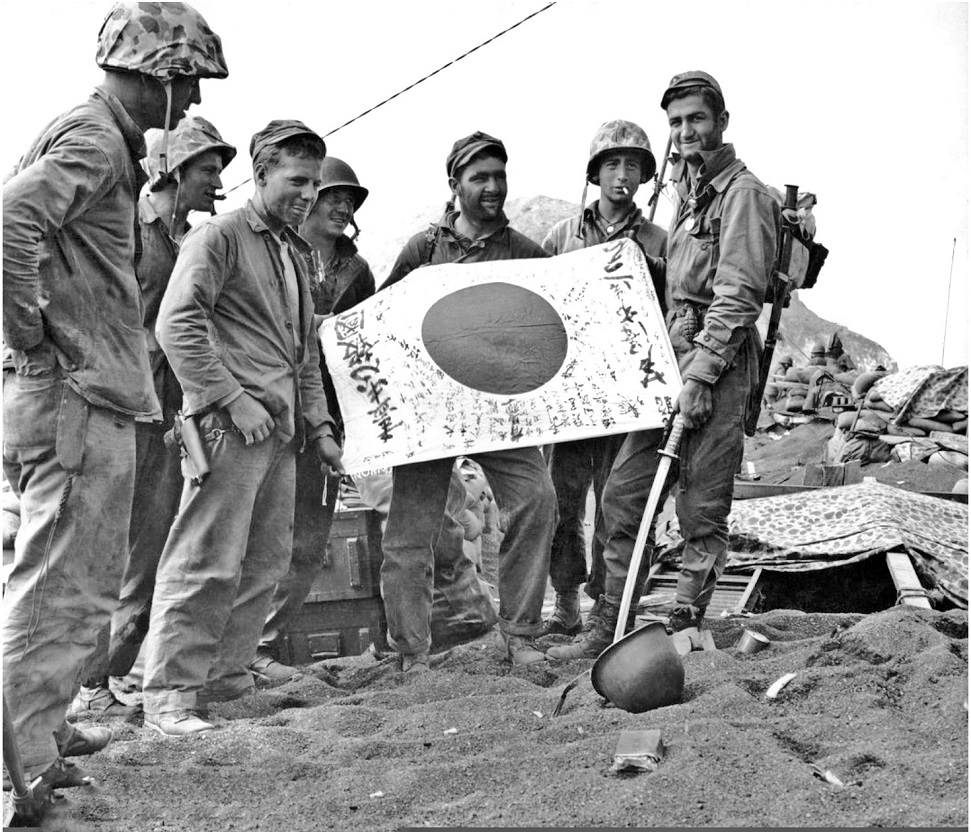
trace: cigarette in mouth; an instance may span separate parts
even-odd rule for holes
[[[622,186],[622,191],[625,196],[630,195],[630,192],[628,187],[626,186]]]

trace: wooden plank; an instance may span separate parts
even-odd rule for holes
[[[750,605],[752,596],[760,578],[762,573],[762,567],[757,567],[754,571],[737,606],[737,610],[740,611],[747,609]]]
[[[931,605],[926,593],[919,580],[909,556],[903,552],[887,552],[886,559],[893,581],[898,593],[898,603],[930,609]]]

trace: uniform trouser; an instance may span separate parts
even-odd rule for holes
[[[684,545],[676,598],[676,604],[706,609],[727,559],[728,539],[728,516],[731,510],[734,479],[742,460],[744,445],[744,418],[751,384],[750,371],[758,362],[757,348],[753,339],[746,341],[738,351],[735,366],[728,368],[712,389],[712,414],[707,424],[701,430],[685,430],[680,449],[680,462],[673,466],[667,481],[669,489],[673,476],[677,476],[676,509]],[[646,431],[629,436],[617,457],[604,492],[606,543],[604,556],[607,567],[606,597],[618,604],[620,600],[639,525],[660,459],[656,450],[661,438],[661,431]],[[653,525],[646,549],[650,553],[654,542]]]
[[[586,581],[586,593],[592,598],[598,598],[604,589],[605,568],[603,560],[604,536],[602,505],[603,490],[611,467],[624,439],[622,434],[559,443],[553,446],[550,461],[550,471],[557,497],[558,519],[551,550],[550,579],[554,589],[560,592],[575,589]],[[586,544],[583,528],[587,496],[592,483],[594,489],[595,505],[594,534],[591,547],[591,563],[589,573],[587,569]]]
[[[660,461],[657,451],[663,434],[661,429],[634,432],[627,435],[615,459],[604,489],[603,500],[605,547],[604,558],[606,572],[604,593],[607,600],[614,605],[620,604],[641,521]],[[650,567],[655,538],[653,520],[645,546],[645,555],[642,559],[639,578],[642,582]],[[665,492],[658,506],[659,510],[673,482],[675,471],[666,479]]]
[[[391,505],[383,542],[384,558],[380,573],[391,645],[401,654],[416,654],[430,650],[433,591],[434,549],[442,528],[454,459],[449,458],[395,467]],[[510,635],[537,635],[543,626],[541,613],[549,565],[549,554],[556,517],[556,496],[539,448],[517,448],[474,455],[474,459],[483,469],[498,505],[507,521],[499,553],[498,576],[500,630]]]
[[[338,477],[324,477],[315,451],[309,447],[296,458],[296,485],[294,513],[294,535],[292,552],[288,572],[279,582],[274,593],[259,643],[259,650],[273,651],[295,615],[304,604],[314,582],[323,570],[326,559],[326,548],[334,515],[340,481]],[[325,486],[327,490],[326,504],[322,504],[322,497]]]
[[[53,733],[63,725],[65,713],[77,689],[77,676],[116,606],[126,550],[135,467],[135,430],[133,418],[85,403],[56,372],[26,377],[7,372],[4,377],[4,471],[11,486],[21,499],[22,522],[15,543],[15,562],[4,593],[3,650],[4,696],[13,716],[15,733],[28,779],[50,766],[59,755]]]
[[[161,426],[138,422],[135,427],[136,450],[135,483],[128,539],[128,555],[123,574],[119,604],[112,617],[109,630],[99,635],[99,645],[88,662],[82,677],[84,686],[93,687],[106,684],[107,676],[123,677],[131,671],[148,630],[152,599],[159,560],[170,528],[177,513],[183,482],[179,454],[174,450],[166,447]]]
[[[262,443],[246,446],[240,433],[222,429],[227,423],[221,412],[203,416],[198,423],[209,450],[211,474],[200,488],[187,481],[178,516],[170,532],[160,560],[152,606],[150,628],[145,643],[144,709],[148,714],[197,707],[200,694],[214,699],[238,696],[254,685],[248,668],[258,643],[276,583],[285,575],[291,552],[295,477],[293,444],[282,442],[273,435]]]
[[[750,371],[757,368],[758,356],[756,341],[749,338],[738,350],[735,366],[727,368],[712,389],[712,414],[707,424],[700,430],[685,431],[682,441],[676,506],[683,546],[676,598],[677,605],[690,605],[702,610],[707,608],[727,560],[728,544],[728,517],[731,512],[735,474],[739,471],[744,451],[744,422],[751,386]]]

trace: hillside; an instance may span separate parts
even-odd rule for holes
[[[871,369],[880,363],[890,370],[898,369],[896,363],[881,345],[841,324],[825,320],[811,311],[797,291],[782,316],[780,339],[775,356],[791,355],[796,365],[807,363],[813,345],[820,341],[825,343],[833,332],[838,333],[846,351],[853,357],[859,369]],[[397,227],[382,229],[380,233],[369,228],[360,243],[361,252],[368,260],[379,284],[387,277],[401,248],[412,235],[423,230],[442,215],[443,202],[427,207]],[[579,204],[543,196],[511,199],[506,204],[506,213],[512,227],[534,240],[541,243],[550,228],[560,219],[576,214]],[[766,330],[769,310],[767,306],[759,323],[763,337]],[[819,279],[826,281],[831,275],[824,269]]]

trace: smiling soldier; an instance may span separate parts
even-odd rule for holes
[[[310,285],[317,325],[326,316],[342,313],[374,294],[375,280],[368,263],[359,253],[354,242],[358,232],[355,215],[369,194],[347,162],[328,155],[323,162],[322,185],[313,208],[299,231],[311,246],[313,267]],[[306,599],[315,580],[325,566],[326,548],[337,500],[339,478],[323,476],[309,447],[298,456],[293,553],[288,573],[277,586],[255,659],[249,667],[254,676],[264,681],[281,682],[294,677],[298,669],[275,660],[275,655],[282,636]],[[334,417],[339,434],[343,431],[336,392],[323,360],[321,367],[329,412]],[[347,226],[354,227],[354,238],[346,234]],[[321,495],[325,487],[328,493],[322,505]]]
[[[310,247],[292,231],[306,219],[316,199],[326,150],[323,140],[299,121],[274,121],[253,137],[250,146],[256,191],[248,205],[200,225],[186,236],[158,316],[157,337],[184,391],[184,414],[197,423],[212,470],[204,484],[186,484],[178,517],[171,530],[159,564],[148,639],[143,697],[146,724],[170,737],[212,730],[196,710],[205,703],[245,696],[254,686],[248,666],[258,642],[275,586],[287,570],[292,542],[296,451],[306,442],[314,446],[325,472],[341,469],[334,424],[327,410],[321,377],[307,267]]]
[[[555,491],[538,447],[518,447],[475,455],[493,490],[497,505],[509,519],[499,552],[498,585],[500,599],[499,622],[502,656],[517,666],[543,662],[547,656],[530,642],[542,629],[541,615],[555,515]],[[431,637],[434,550],[445,512],[453,459],[445,458],[395,467],[388,523],[383,541],[384,557],[381,573],[390,640],[399,654],[402,671],[427,671]],[[391,286],[421,266],[546,257],[543,248],[510,227],[503,210],[507,192],[506,151],[502,141],[479,131],[456,141],[446,160],[449,185],[460,206],[458,212],[449,205],[441,221],[409,239],[383,287]],[[457,534],[457,546],[461,547],[462,527],[451,522]]]

